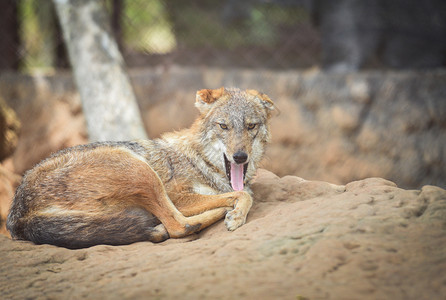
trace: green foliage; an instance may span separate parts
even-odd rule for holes
[[[232,49],[239,47],[262,46],[266,46],[275,47],[279,41],[280,43],[278,31],[284,26],[294,26],[309,19],[305,9],[285,7],[272,4],[268,4],[262,3],[252,6],[248,16],[241,21],[234,24],[228,24],[224,22],[222,17],[223,1],[206,1],[209,2],[214,2],[214,5],[198,6],[194,0],[195,5],[182,5],[178,8],[170,6],[173,17],[177,41],[186,47],[210,47]]]
[[[149,54],[164,54],[180,49],[195,49],[204,48],[233,50],[238,48],[261,47],[275,48],[283,42],[283,28],[290,28],[308,20],[308,15],[305,10],[297,7],[288,7],[270,3],[257,3],[249,6],[244,17],[232,23],[224,20],[223,13],[225,1],[207,0],[193,1],[171,0],[159,0],[133,1],[128,0],[123,2],[122,25],[122,39],[124,48]],[[21,25],[21,36],[24,55],[22,69],[29,71],[37,68],[49,69],[53,66],[55,52],[54,31],[55,20],[54,11],[51,6],[51,1],[21,0],[19,10],[19,18]],[[111,0],[106,0],[104,9],[111,10]]]
[[[22,43],[22,47],[24,54],[22,61],[21,69],[26,72],[28,72],[36,69],[47,70],[51,68],[54,60],[53,52],[55,47],[53,38],[54,34],[54,24],[55,18],[50,1],[21,0],[19,6],[20,36]]]
[[[171,23],[168,17],[168,12],[163,1],[155,0],[149,1],[129,1],[125,2],[125,9],[122,17],[124,37],[124,43],[126,47],[149,53],[168,53],[176,47],[176,42]]]

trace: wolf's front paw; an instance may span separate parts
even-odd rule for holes
[[[233,209],[226,214],[225,221],[225,226],[226,226],[228,230],[232,231],[236,229],[242,225],[245,224],[246,220],[246,215],[242,213],[243,212],[239,209]]]

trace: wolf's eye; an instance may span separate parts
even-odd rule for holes
[[[247,125],[247,129],[250,130],[252,130],[258,125],[254,123],[251,123]]]
[[[218,125],[222,128],[220,129],[227,130],[228,128],[229,127],[225,124],[220,124]]]

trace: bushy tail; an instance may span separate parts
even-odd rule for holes
[[[35,215],[24,217],[8,223],[8,229],[11,233],[12,237],[16,239],[29,240],[37,244],[50,244],[64,247],[72,249],[83,248],[101,244],[114,245],[120,245],[143,241],[161,242],[169,237],[164,228],[159,226],[160,222],[158,219],[143,209],[132,208],[118,213],[102,215],[101,216],[85,213],[54,215]]]

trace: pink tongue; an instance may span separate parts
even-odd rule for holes
[[[243,179],[243,169],[244,169],[242,164],[239,165],[231,163],[231,183],[232,187],[235,191],[239,191],[243,190],[244,186]]]

